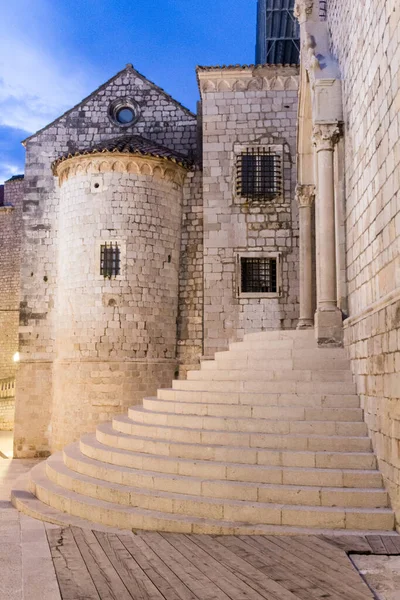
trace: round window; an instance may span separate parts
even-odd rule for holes
[[[132,108],[128,107],[121,107],[116,113],[116,117],[117,121],[121,124],[129,124],[133,122],[135,118],[135,114]]]
[[[127,98],[118,98],[110,104],[108,112],[109,117],[113,124],[125,128],[131,126],[136,123],[139,117],[139,107],[133,99]]]

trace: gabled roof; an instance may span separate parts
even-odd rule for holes
[[[92,147],[79,150],[74,153],[65,154],[52,163],[53,172],[59,164],[64,161],[74,157],[104,153],[127,154],[156,157],[170,160],[187,168],[193,164],[188,158],[173,150],[140,136],[134,135],[130,136],[123,136],[99,143]]]
[[[65,112],[50,123],[37,131],[23,140],[22,143],[24,145],[31,139],[46,130],[71,113],[79,107],[87,102],[99,92],[106,88],[111,83],[124,73],[127,72],[132,72],[139,78],[148,83],[161,93],[171,102],[188,114],[190,117],[196,118],[195,114],[171,96],[163,89],[147,78],[135,69],[132,64],[128,63],[125,68],[120,71],[96,89],[90,94],[70,109]]]

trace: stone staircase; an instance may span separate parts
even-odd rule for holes
[[[371,446],[345,351],[341,349],[317,348],[313,331],[302,331],[275,331],[246,335],[243,342],[230,344],[230,351],[217,353],[214,360],[202,362],[200,371],[189,371],[187,380],[174,381],[171,389],[160,389],[156,398],[145,398],[142,406],[131,407],[127,416],[116,416],[112,422],[100,424],[94,434],[88,434],[31,470],[27,490],[13,490],[13,502],[21,511],[60,524],[77,517],[108,526],[125,529],[142,529],[211,534],[315,533],[333,530],[349,533],[372,531],[380,533],[394,529],[394,519]]]

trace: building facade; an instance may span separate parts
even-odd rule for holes
[[[399,9],[395,1],[296,0],[294,12],[300,27],[301,65],[279,64],[239,67],[198,67],[197,72],[201,98],[199,115],[192,114],[129,65],[61,118],[27,139],[25,180],[6,184],[6,196],[15,188],[15,216],[21,204],[22,223],[1,212],[2,226],[22,233],[21,244],[15,236],[15,261],[21,261],[21,278],[6,317],[13,342],[1,349],[7,366],[15,349],[17,295],[20,321],[15,432],[15,456],[37,456],[52,452],[120,412],[199,364],[200,357],[209,357],[251,332],[277,329],[314,328],[319,347],[347,347],[369,431],[395,510],[400,504],[400,249],[400,178]]]

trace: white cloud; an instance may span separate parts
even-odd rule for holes
[[[0,185],[13,176],[21,173],[21,167],[16,164],[8,163],[4,163],[0,161]]]
[[[44,22],[42,35],[39,42],[36,30],[36,37],[30,35],[22,21],[11,20],[11,16],[6,14],[2,27],[2,34],[0,38],[0,125],[16,128],[32,133],[43,127],[82,99],[90,89],[90,80],[82,68],[76,65],[76,57],[68,64],[67,51],[62,59],[53,57],[51,43],[46,43],[46,26]],[[6,17],[10,17],[9,24]]]

